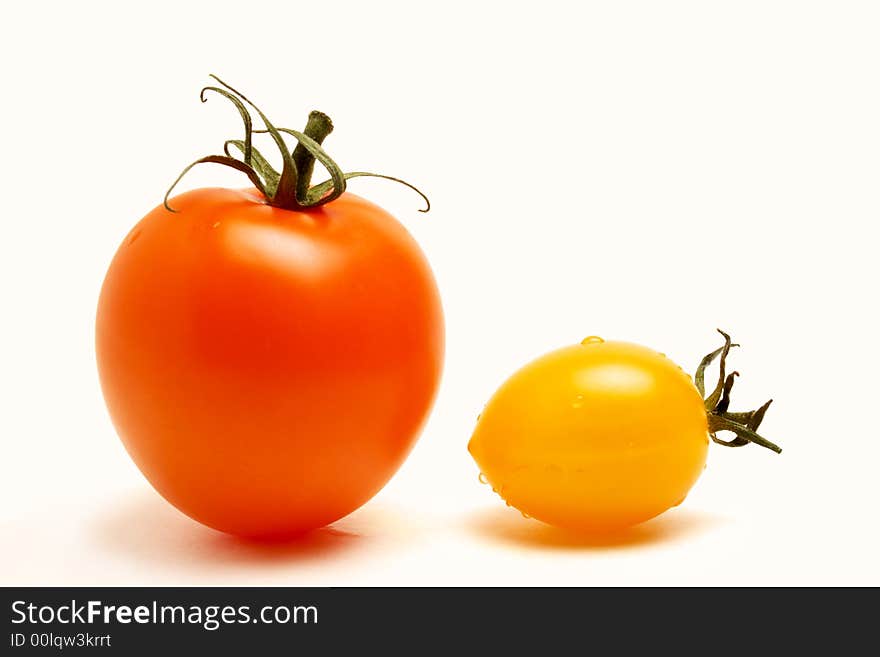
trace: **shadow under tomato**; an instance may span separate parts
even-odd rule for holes
[[[210,529],[188,518],[155,494],[125,498],[96,519],[95,531],[102,547],[129,559],[161,566],[185,567],[200,570],[236,565],[261,566],[341,558],[348,552],[367,547],[375,539],[357,530],[364,524],[381,529],[394,523],[386,509],[362,509],[330,526],[283,540],[264,540],[240,538]]]
[[[516,510],[504,508],[496,508],[479,512],[471,517],[468,526],[476,534],[493,541],[539,549],[591,550],[630,548],[665,542],[671,542],[700,533],[723,523],[723,518],[695,511],[673,510],[645,523],[612,533],[586,534],[569,531],[554,527],[533,519],[526,519]]]

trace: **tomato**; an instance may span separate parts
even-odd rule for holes
[[[615,531],[650,519],[683,501],[705,467],[709,439],[729,448],[757,444],[779,454],[783,450],[756,432],[772,400],[751,411],[729,411],[730,395],[737,372],[726,373],[726,359],[733,345],[729,335],[719,330],[725,344],[703,358],[692,379],[664,355],[638,345],[592,337],[537,358],[510,377],[491,399],[480,416],[468,448],[481,470],[480,479],[524,514],[563,528],[591,532]],[[720,356],[718,382],[705,399],[704,372]],[[721,431],[736,435],[729,441],[717,437]]]
[[[528,515],[554,525],[580,530],[603,531],[627,526],[650,519],[682,501],[703,470],[709,442],[707,415],[702,397],[687,374],[665,356],[639,345],[588,338],[581,343],[551,352],[526,365],[505,382],[484,408],[468,447],[486,479],[508,503]]]
[[[222,531],[251,536],[278,536],[294,534],[330,523],[362,505],[387,482],[408,454],[434,400],[443,362],[444,330],[439,293],[426,258],[404,227],[378,206],[347,192],[329,203],[297,211],[271,206],[258,190],[198,189],[173,198],[175,214],[160,205],[137,224],[117,251],[104,281],[97,312],[96,345],[100,380],[111,418],[128,452],[153,486],[172,504],[196,520]]]

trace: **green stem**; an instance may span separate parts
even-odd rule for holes
[[[227,140],[224,144],[224,155],[212,155],[201,158],[184,169],[165,195],[165,207],[173,212],[168,203],[169,196],[184,175],[195,165],[208,162],[224,164],[244,173],[264,196],[269,205],[289,210],[302,211],[332,202],[345,192],[348,178],[372,176],[395,181],[411,188],[421,195],[427,203],[426,212],[430,207],[430,203],[424,194],[408,182],[389,176],[364,172],[345,173],[322,148],[323,141],[334,129],[329,116],[317,111],[311,112],[304,132],[274,126],[265,115],[251,100],[216,76],[211,75],[222,87],[211,86],[203,88],[199,98],[205,103],[207,91],[219,94],[233,103],[241,116],[245,131],[244,140]],[[279,174],[252,144],[252,136],[256,133],[268,133],[281,153],[283,166]],[[311,186],[311,180],[316,159],[330,172],[330,180]],[[254,130],[249,107],[258,114],[265,128]],[[297,141],[295,149],[291,152],[281,133],[293,136]],[[230,145],[242,152],[242,160],[235,159],[230,152]]]
[[[706,409],[709,435],[715,443],[730,447],[740,447],[751,443],[759,445],[778,453],[782,451],[780,447],[758,434],[757,430],[772,400],[755,410],[743,412],[728,412],[731,393],[735,379],[739,375],[738,371],[726,374],[726,359],[731,348],[738,345],[731,342],[730,336],[719,329],[718,331],[724,338],[724,345],[704,357],[698,367],[694,377],[694,383],[701,395],[705,395],[705,370],[720,355],[718,382],[712,392],[704,401]],[[716,434],[723,431],[732,432],[736,437],[728,442],[719,438]]]
[[[293,160],[298,173],[297,196],[301,201],[307,197],[314,169],[315,157],[303,144],[298,142],[293,152]],[[310,113],[307,123],[303,133],[320,145],[333,129],[333,124],[328,116],[316,110]]]

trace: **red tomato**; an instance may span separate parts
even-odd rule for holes
[[[98,306],[96,340],[100,380],[112,420],[130,455],[154,487],[182,512],[213,528],[241,535],[284,536],[323,526],[349,513],[371,498],[397,470],[412,447],[435,397],[442,366],[445,333],[439,294],[428,263],[408,231],[382,209],[350,193],[315,209],[294,211],[271,207],[256,190],[198,189],[174,198],[175,215],[160,205],[137,224],[116,253],[105,279]]]

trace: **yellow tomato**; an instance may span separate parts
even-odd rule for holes
[[[704,468],[709,442],[709,426],[704,401],[688,374],[662,354],[638,345],[592,337],[579,344],[550,352],[520,369],[503,384],[484,409],[468,446],[485,479],[508,503],[527,515],[560,527],[586,531],[608,531],[645,521],[682,502]]]

